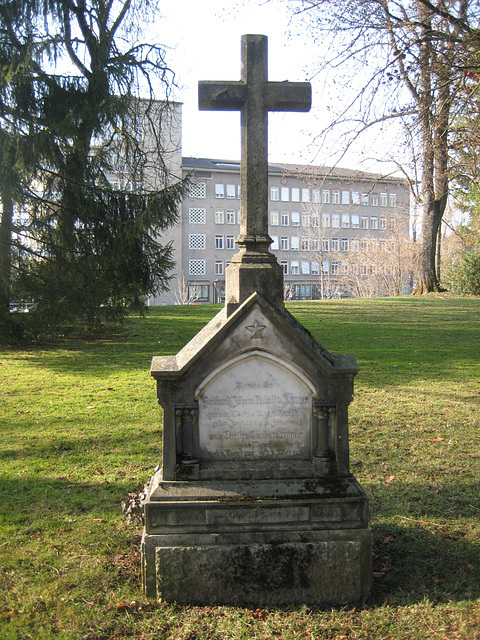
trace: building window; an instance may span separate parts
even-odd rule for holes
[[[226,249],[229,250],[234,250],[235,248],[235,237],[232,235],[227,235],[226,238]]]
[[[205,275],[206,271],[206,261],[203,259],[189,259],[189,275]]]
[[[302,226],[306,227],[310,227],[310,215],[308,214],[302,214]]]
[[[280,242],[280,246],[281,250],[289,250],[289,238],[287,237],[281,237]]]
[[[352,228],[359,228],[360,226],[360,219],[358,215],[356,215],[352,214],[351,219],[351,224]]]
[[[233,210],[227,210],[226,215],[226,223],[229,224],[235,224],[236,222],[236,212]]]
[[[206,208],[189,208],[189,224],[206,224]]]
[[[332,275],[338,275],[339,273],[339,263],[337,262],[333,262],[331,266],[331,271]]]
[[[332,214],[332,228],[339,228],[340,226],[340,215],[338,214]]]
[[[236,187],[235,185],[227,184],[227,199],[235,199],[236,197]]]
[[[369,220],[368,216],[362,216],[361,219],[361,228],[364,229],[368,229],[369,227]]]
[[[378,194],[376,193],[372,193],[371,196],[371,206],[378,206]]]
[[[367,252],[368,250],[368,241],[366,240],[361,240],[360,243],[360,250],[363,252]]]
[[[341,250],[345,252],[349,250],[349,239],[347,238],[342,238],[341,243]]]
[[[386,219],[384,218],[380,218],[379,225],[380,230],[386,230]]]
[[[279,213],[277,212],[270,212],[270,224],[273,226],[278,226],[279,224]]]
[[[205,234],[189,234],[189,250],[205,250],[206,236]]]
[[[202,199],[206,198],[206,182],[197,182],[191,184],[189,188],[189,197],[194,198]]]
[[[292,212],[291,215],[291,226],[300,226],[300,213],[298,212]]]
[[[330,249],[330,243],[328,239],[324,239],[323,241],[322,239],[322,250],[328,252]]]
[[[312,261],[311,266],[311,274],[314,275],[319,275],[319,262],[317,261]]]
[[[287,212],[282,212],[281,215],[281,226],[289,226],[289,213]]]
[[[339,251],[339,239],[337,238],[332,238],[331,243],[331,250],[334,251]]]
[[[317,214],[312,214],[311,219],[311,226],[315,228],[318,228],[319,226],[319,215]]]
[[[331,203],[330,202],[330,191],[329,189],[326,189],[322,190],[322,203],[327,204]]]
[[[223,275],[224,273],[224,264],[222,260],[215,260],[214,267],[214,274],[218,276],[219,275]]]
[[[225,197],[225,193],[224,186],[223,184],[215,184],[215,198],[223,198]]]
[[[323,261],[322,264],[322,271],[323,275],[328,275],[329,273],[329,261]]]
[[[342,228],[349,228],[350,226],[350,218],[349,214],[342,214]]]
[[[281,261],[280,264],[282,268],[283,272],[283,275],[288,275],[288,261]]]
[[[223,224],[224,222],[224,211],[222,210],[216,210],[215,213],[215,223],[218,224]]]
[[[313,251],[317,251],[317,253],[320,249],[320,240],[318,239],[312,239],[311,242],[311,250]]]
[[[194,284],[188,286],[188,294],[189,300],[198,301],[209,301],[209,285],[200,285]]]
[[[312,189],[312,203],[317,204],[321,203],[320,202],[320,190],[318,189]]]
[[[241,185],[237,185],[237,196],[240,201],[241,195]]]
[[[292,187],[291,192],[291,201],[294,202],[299,202],[300,200],[300,192],[299,188]]]
[[[389,206],[391,207],[395,207],[396,205],[396,194],[394,193],[390,193],[389,196]]]
[[[380,193],[380,206],[385,207],[387,206],[387,193]]]
[[[359,244],[357,239],[352,239],[350,242],[350,250],[354,252],[357,252],[359,247]]]
[[[299,262],[297,261],[291,261],[290,266],[290,271],[291,275],[299,275]]]
[[[215,249],[222,250],[224,247],[224,237],[221,235],[216,235],[215,238]]]
[[[361,204],[365,206],[368,206],[369,202],[369,197],[368,193],[362,193],[361,196]]]
[[[389,228],[390,230],[394,230],[396,227],[396,223],[395,218],[390,218],[389,221]]]
[[[378,220],[377,216],[371,216],[370,221],[370,229],[374,229],[374,230],[378,229]]]
[[[298,251],[300,245],[298,236],[292,236],[291,239],[291,250],[294,251]]]
[[[359,192],[353,191],[352,192],[352,204],[359,205],[360,203],[360,196]]]
[[[346,190],[343,190],[342,193],[342,204],[346,205],[350,204],[350,192]]]
[[[339,191],[333,191],[332,194],[332,201],[331,199],[332,204],[340,204],[340,195]]]
[[[284,202],[288,202],[289,200],[289,188],[287,187],[281,187],[281,201]]]
[[[305,275],[310,275],[310,265],[309,261],[302,261],[301,264],[302,274]]]
[[[323,228],[330,228],[330,216],[331,215],[323,213],[325,214],[322,214],[322,224]]]
[[[272,242],[270,246],[270,249],[274,251],[280,250],[279,249],[279,241],[278,236],[271,236]]]
[[[270,200],[273,201],[278,201],[279,199],[279,188],[277,187],[271,187],[270,190]]]
[[[310,250],[310,246],[309,239],[307,238],[301,238],[301,250],[304,251],[308,251]]]
[[[310,190],[307,188],[302,188],[302,201],[303,203],[307,203],[310,202]]]
[[[347,275],[349,271],[348,266],[348,264],[344,263],[342,263],[341,267],[341,271],[342,275]]]

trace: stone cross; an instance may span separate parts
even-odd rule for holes
[[[268,152],[267,148],[268,136],[268,111],[309,111],[311,104],[311,84],[304,82],[268,82],[267,45],[267,37],[262,35],[243,35],[242,39],[241,62],[242,60],[241,81],[199,81],[199,109],[204,110],[241,110],[241,206],[240,235],[237,241],[238,245],[250,252],[267,253],[272,240],[268,234]]]

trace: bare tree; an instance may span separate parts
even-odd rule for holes
[[[321,61],[320,70],[334,76],[338,94],[343,81],[343,92],[351,97],[348,102],[336,100],[341,104],[340,110],[325,129],[319,139],[334,130],[341,130],[344,144],[343,153],[365,133],[383,129],[395,121],[401,124],[402,143],[409,149],[410,162],[399,162],[398,155],[381,158],[395,162],[410,181],[413,193],[423,208],[417,265],[415,293],[419,294],[440,289],[436,270],[437,240],[453,177],[449,153],[449,136],[466,110],[471,92],[467,82],[470,71],[469,60],[473,34],[478,34],[479,0],[431,0],[302,0],[294,3],[294,12],[323,38],[327,38],[329,57]]]
[[[185,276],[185,273],[182,271],[180,276],[177,281],[175,288],[171,292],[170,298],[175,305],[190,305],[198,300],[198,294],[195,288],[191,286]]]

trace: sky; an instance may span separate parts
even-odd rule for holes
[[[307,37],[289,36],[290,17],[284,4],[275,0],[268,2],[259,0],[161,0],[161,13],[154,27],[153,36],[168,47],[167,59],[180,85],[174,97],[183,103],[183,155],[188,156],[232,160],[240,160],[240,116],[238,112],[210,112],[198,110],[198,81],[203,80],[239,80],[241,36],[245,34],[262,34],[268,36],[269,81],[308,81],[305,65],[312,57],[312,46]],[[306,164],[315,162],[316,150],[312,141],[322,116],[321,79],[313,83],[312,110],[308,113],[269,113],[269,161]]]

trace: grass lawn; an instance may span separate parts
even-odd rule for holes
[[[185,607],[146,600],[140,592],[139,530],[126,523],[119,504],[138,483],[147,481],[161,458],[161,408],[156,404],[154,380],[148,375],[151,356],[176,353],[218,310],[218,306],[166,307],[152,310],[146,318],[131,317],[125,335],[94,341],[73,341],[0,352],[0,639],[32,639],[99,640],[134,638],[143,640],[250,639],[444,639],[480,639],[480,299],[438,297],[291,303],[288,309],[333,353],[354,353],[361,367],[349,416],[352,470],[369,495],[374,543],[374,586],[371,598],[356,607],[253,610],[229,607]]]

